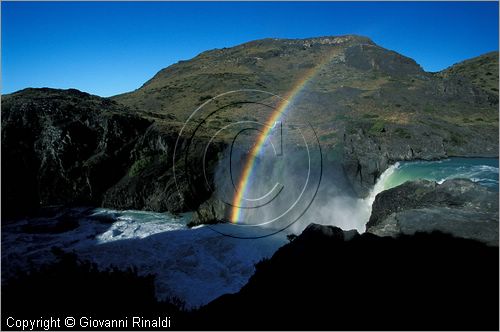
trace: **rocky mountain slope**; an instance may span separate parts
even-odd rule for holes
[[[319,134],[325,160],[341,162],[355,190],[363,196],[389,164],[398,160],[442,158],[448,156],[498,156],[498,93],[492,86],[498,83],[498,51],[464,62],[439,73],[427,73],[413,60],[379,46],[367,38],[358,36],[341,36],[291,40],[287,39],[267,39],[254,41],[230,48],[207,51],[188,61],[182,61],[160,71],[138,90],[111,98],[102,98],[74,90],[27,89],[2,97],[2,200],[4,212],[25,211],[30,207],[58,204],[95,204],[109,207],[176,211],[193,210],[211,194],[205,187],[198,187],[196,179],[176,185],[172,175],[172,154],[179,130],[194,109],[215,95],[237,89],[259,89],[284,96],[306,73],[315,72],[291,110],[298,119],[311,122]],[[216,128],[235,120],[255,120],[256,114],[249,105],[237,105],[209,125]],[[208,166],[208,177],[219,154],[233,137],[223,137],[216,144]],[[204,141],[191,145],[193,154],[203,155]],[[190,144],[189,137],[181,137],[181,144]],[[276,103],[270,96],[265,102]],[[179,173],[186,171],[179,165]]]
[[[318,131],[327,157],[340,159],[358,192],[362,196],[391,162],[399,160],[440,158],[457,155],[498,156],[498,93],[493,86],[498,86],[498,51],[455,65],[441,73],[427,73],[413,60],[381,47],[364,37],[350,36],[315,38],[298,40],[278,39],[267,39],[250,42],[235,47],[204,52],[192,60],[180,62],[162,70],[136,91],[112,98],[154,118],[171,115],[182,123],[200,103],[223,92],[240,89],[260,89],[284,96],[310,70],[317,70],[291,111],[300,119],[310,121]],[[231,110],[228,121],[245,119],[251,111],[244,107]]]
[[[492,52],[461,62],[450,67],[439,73],[438,74],[443,77],[457,76],[461,76],[467,79],[478,88],[483,90],[488,93],[498,96],[498,81],[499,77],[498,64],[499,61],[498,52]]]

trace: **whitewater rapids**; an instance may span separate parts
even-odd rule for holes
[[[94,262],[101,268],[113,266],[120,268],[136,267],[140,275],[154,274],[157,299],[179,298],[190,308],[201,306],[224,294],[238,292],[253,274],[257,262],[274,254],[278,248],[287,243],[287,233],[299,234],[310,222],[337,226],[345,230],[355,229],[362,233],[371,213],[371,207],[377,194],[408,180],[419,178],[440,181],[455,177],[465,177],[498,191],[498,160],[450,160],[427,162],[399,163],[387,168],[365,200],[342,195],[320,197],[299,222],[285,232],[259,239],[245,240],[232,238],[218,234],[205,225],[190,229],[185,225],[191,219],[191,214],[176,216],[166,213],[158,213],[143,211],[119,211],[107,209],[95,209],[79,219],[79,227],[59,234],[28,232],[24,231],[25,226],[39,223],[56,222],[58,217],[24,219],[2,225],[2,281],[15,276],[17,270],[27,270],[55,260],[51,252],[51,247],[57,247],[77,254],[80,259],[87,259]],[[109,223],[99,222],[99,218],[113,221]]]

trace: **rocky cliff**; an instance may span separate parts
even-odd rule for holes
[[[130,154],[138,139],[146,130],[151,122],[129,112],[126,108],[111,100],[90,95],[76,90],[28,89],[2,97],[2,204],[4,216],[11,214],[24,213],[39,206],[64,204],[99,205],[105,191],[125,174],[131,163]]]
[[[177,178],[177,183],[172,175],[173,153],[178,133],[169,126],[163,126],[133,112],[127,107],[112,100],[91,95],[75,90],[37,89],[28,89],[2,97],[2,200],[4,217],[28,213],[42,207],[57,205],[85,205],[178,212],[194,209],[209,196],[194,178],[189,184],[181,174]],[[193,153],[202,154],[204,146],[193,146]],[[182,167],[177,173],[182,173]]]

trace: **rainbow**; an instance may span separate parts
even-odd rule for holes
[[[267,120],[264,125],[264,127],[250,151],[244,165],[243,170],[238,183],[236,192],[233,198],[230,219],[231,223],[235,224],[240,220],[242,207],[241,208],[244,195],[248,187],[248,184],[252,176],[252,173],[256,159],[270,134],[275,124],[295,100],[300,93],[307,85],[318,73],[322,67],[331,61],[332,55],[331,56],[327,56],[325,60],[321,61],[318,65],[307,71],[302,76],[285,96],[280,103]]]

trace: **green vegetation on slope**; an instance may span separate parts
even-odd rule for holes
[[[448,68],[442,72],[443,76],[459,75],[470,81],[477,87],[489,93],[494,93],[498,98],[499,78],[499,55],[498,51],[494,51],[456,64]]]
[[[368,123],[358,128],[366,128],[367,133],[385,136],[381,124],[387,127],[401,128],[393,137],[419,139],[408,126],[416,124],[423,126],[423,130],[447,138],[458,126],[465,140],[482,132],[491,133],[490,127],[498,128],[498,115],[495,111],[498,104],[498,54],[494,52],[453,66],[440,73],[427,73],[413,60],[381,47],[364,37],[349,36],[302,39],[263,39],[228,48],[207,51],[188,61],[182,61],[162,70],[136,91],[113,97],[113,99],[128,106],[147,117],[165,125],[179,127],[198,106],[213,97],[228,91],[240,89],[259,89],[283,96],[313,68],[317,69],[314,77],[302,92],[289,112],[298,121],[309,122],[318,129],[322,144],[334,146],[339,143],[346,125],[355,127],[360,123]],[[210,120],[209,126],[219,128],[235,120],[242,120],[252,114],[254,119],[261,120],[266,118],[266,112],[250,105],[238,105]],[[213,103],[217,106],[225,105],[225,99]],[[263,101],[276,105],[278,101],[270,99]],[[222,135],[219,139],[226,140],[232,139]]]

